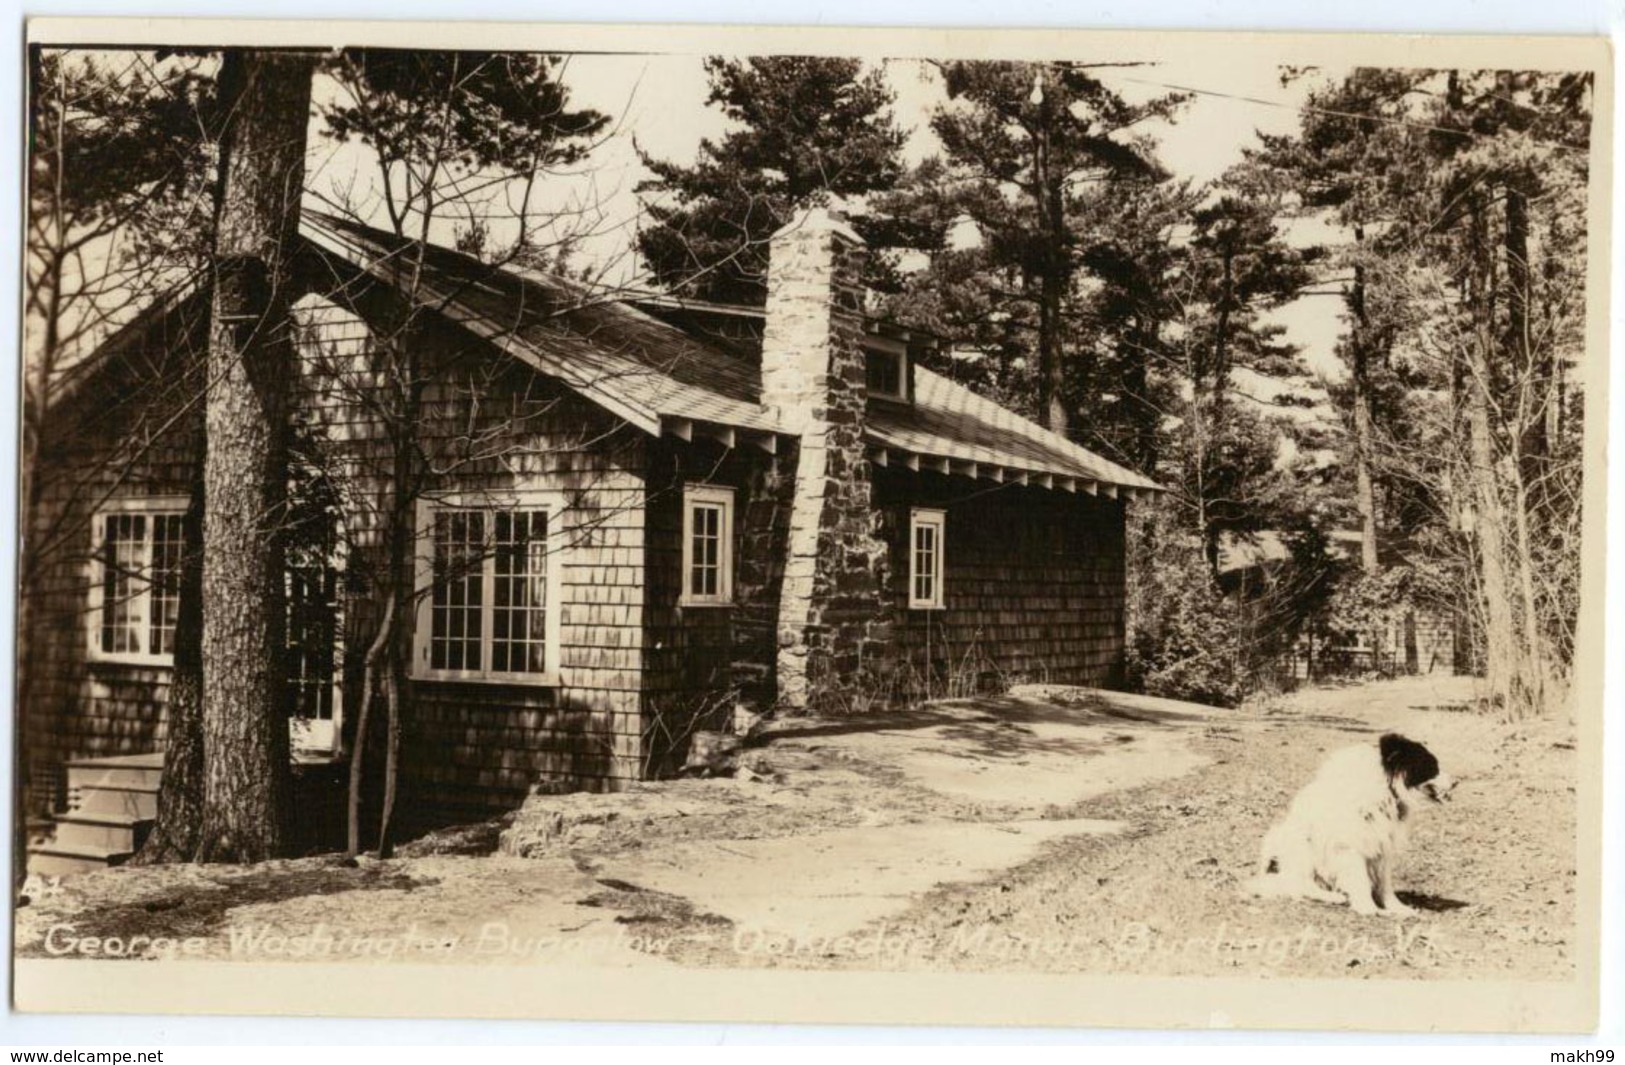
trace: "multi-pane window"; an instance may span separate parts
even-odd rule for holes
[[[919,609],[934,609],[944,607],[944,552],[945,512],[940,510],[917,508],[911,511],[909,538],[909,607]]]
[[[547,541],[547,514],[541,511],[513,511],[494,514],[494,578],[492,650],[492,670],[501,673],[545,673],[547,594],[546,567]]]
[[[135,500],[96,515],[93,524],[90,655],[97,660],[167,665],[172,664],[179,607],[179,585],[182,553],[184,500]]]
[[[687,605],[726,605],[732,602],[733,534],[733,489],[718,486],[690,485],[685,490],[684,505],[682,602]]]
[[[441,510],[434,513],[432,541],[433,559],[433,581],[431,593],[430,669],[437,671],[482,671],[481,647],[484,634],[484,598],[485,514],[478,512]]]
[[[426,618],[419,626],[417,660],[419,676],[464,679],[507,679],[536,682],[557,672],[557,616],[552,603],[557,552],[550,544],[550,513],[545,507],[522,506],[481,509],[434,507],[426,531],[428,560]]]

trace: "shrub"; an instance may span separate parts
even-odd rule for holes
[[[1196,538],[1158,536],[1163,530],[1144,525],[1135,530],[1130,594],[1126,678],[1129,688],[1153,695],[1228,707],[1238,706],[1247,691],[1248,659],[1243,620],[1235,603],[1222,596]]]

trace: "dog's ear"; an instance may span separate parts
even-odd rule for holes
[[[1415,788],[1438,776],[1440,769],[1436,757],[1423,745],[1395,733],[1389,733],[1382,736],[1379,743],[1383,768],[1390,779],[1400,778],[1406,788]]]

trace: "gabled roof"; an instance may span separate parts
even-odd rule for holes
[[[761,319],[762,309],[693,303],[653,294],[606,293],[556,275],[484,264],[459,252],[432,245],[426,249],[420,294],[449,318],[654,434],[671,430],[689,436],[694,424],[771,433],[783,430],[776,416],[761,404],[760,365],[723,340],[705,338],[644,310],[643,306]],[[876,405],[867,418],[867,434],[877,462],[898,462],[1001,480],[1012,478],[1075,490],[1160,490],[1154,482],[1022,417],[921,366],[916,366],[912,404]],[[409,244],[389,234],[328,215],[306,211],[302,231],[315,246],[380,279],[403,284]]]
[[[710,338],[647,312],[638,303],[656,307],[666,297],[630,298],[552,274],[487,264],[446,247],[427,245],[417,279],[416,301],[645,431],[690,437],[697,431],[733,442],[740,432],[771,450],[778,435],[790,431],[762,402],[759,363],[747,345]],[[1161,490],[1154,482],[1020,416],[915,363],[913,402],[873,405],[865,422],[873,462],[1108,495]],[[415,244],[374,228],[306,209],[299,230],[309,249],[352,271],[401,288],[411,283]],[[200,296],[195,279],[159,300],[142,318]],[[761,308],[725,308],[738,317],[761,319]],[[907,336],[873,321],[869,330],[882,336]]]
[[[450,249],[428,244],[417,285],[420,300],[477,335],[651,433],[661,434],[665,418],[687,418],[771,433],[779,429],[777,419],[759,404],[760,382],[758,369],[621,301],[555,275],[492,266]],[[410,243],[370,227],[306,210],[300,232],[314,247],[390,284],[407,285]]]
[[[48,405],[53,408],[74,403],[85,387],[120,357],[139,347],[155,332],[178,323],[184,328],[207,328],[209,287],[203,273],[189,275],[166,290],[127,321],[117,327],[91,350],[59,369],[49,391]]]

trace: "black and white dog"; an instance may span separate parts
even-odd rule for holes
[[[1373,745],[1355,745],[1331,753],[1315,776],[1293,799],[1286,815],[1263,838],[1258,873],[1245,885],[1252,894],[1269,897],[1299,897],[1349,905],[1355,913],[1400,916],[1415,913],[1395,896],[1394,861],[1403,847],[1407,820],[1422,807],[1449,801],[1455,782],[1440,770],[1438,760],[1424,745],[1390,732]]]

